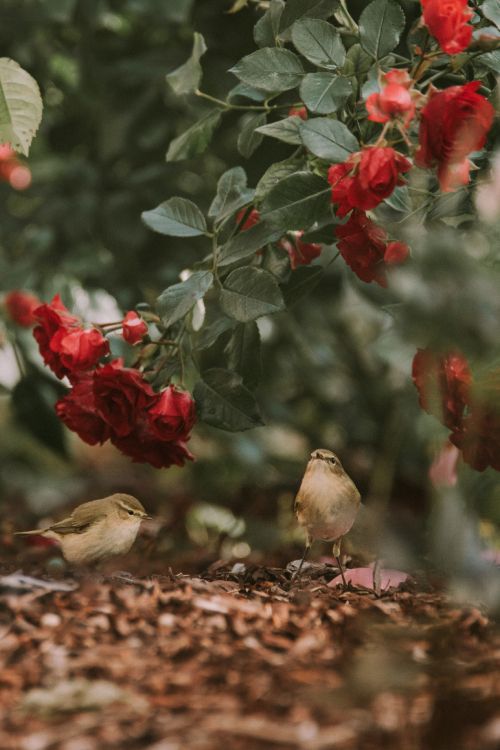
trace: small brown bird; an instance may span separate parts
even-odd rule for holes
[[[299,524],[306,530],[306,547],[300,564],[292,579],[300,575],[302,567],[313,541],[317,539],[333,542],[333,554],[336,559],[345,586],[346,582],[340,559],[340,540],[351,528],[356,518],[360,505],[360,494],[355,485],[343,468],[337,455],[326,449],[318,449],[312,452],[295,501],[294,509]]]
[[[136,538],[142,520],[150,519],[141,502],[131,495],[117,493],[108,497],[87,502],[76,507],[70,516],[44,529],[37,529],[16,533],[20,535],[40,535],[60,542],[63,556],[69,563],[82,565],[98,561],[113,556],[127,553],[131,548]]]

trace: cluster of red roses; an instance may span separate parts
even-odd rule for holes
[[[387,265],[403,262],[410,251],[404,243],[388,243],[386,234],[362,213],[374,208],[391,195],[396,186],[404,184],[403,175],[411,169],[412,162],[385,142],[384,137],[389,127],[395,127],[412,151],[412,145],[407,132],[417,114],[420,118],[415,163],[421,168],[436,168],[441,189],[446,193],[468,183],[470,167],[469,154],[483,147],[494,116],[493,106],[477,92],[481,82],[476,81],[439,91],[431,86],[426,97],[414,88],[416,81],[404,70],[393,69],[380,76],[380,92],[371,94],[366,101],[369,120],[384,124],[384,128],[376,144],[350,155],[345,162],[331,166],[328,175],[337,215],[343,217],[353,210],[348,223],[337,227],[336,234],[341,255],[362,281],[385,284]],[[446,54],[456,54],[464,50],[471,41],[472,29],[468,22],[473,15],[465,0],[422,0],[423,20]]]
[[[287,252],[289,256],[291,269],[294,270],[300,265],[308,265],[321,254],[322,246],[316,243],[306,243],[301,240],[303,233],[301,230],[294,232],[290,232],[277,243],[280,248]],[[256,209],[252,209],[245,218],[246,209],[244,209],[237,214],[237,222],[241,224],[240,231],[244,231],[249,229],[260,221],[260,212]]]
[[[80,319],[69,312],[57,294],[49,304],[41,304],[37,298],[27,292],[13,291],[6,296],[4,304],[11,318],[20,325],[28,326],[35,325],[33,332],[45,364],[60,378],[67,377],[73,386],[56,404],[56,413],[64,423],[90,445],[101,444],[109,439],[120,451],[137,462],[146,462],[158,468],[184,464],[184,460],[193,458],[185,445],[195,421],[195,406],[191,395],[170,385],[160,393],[155,392],[138,369],[125,367],[121,358],[101,365],[101,359],[110,353],[109,343],[100,327],[84,328]],[[135,311],[129,311],[122,322],[107,328],[121,328],[123,337],[130,345],[140,342],[148,331],[147,325]]]
[[[451,431],[449,438],[452,444],[461,450],[464,460],[476,470],[483,471],[489,466],[500,471],[500,372],[496,370],[479,380],[474,380],[467,359],[460,352],[451,352],[444,355],[438,354],[428,349],[419,349],[414,357],[412,371],[413,379],[419,394],[419,403],[423,409],[437,418]]]
[[[23,190],[28,188],[31,183],[31,170],[20,162],[12,148],[7,144],[0,144],[0,180],[9,183],[11,187],[17,190]]]

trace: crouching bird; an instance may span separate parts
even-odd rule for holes
[[[70,516],[46,528],[15,532],[19,535],[39,535],[58,541],[65,559],[69,564],[83,565],[99,561],[113,556],[127,553],[131,548],[135,540],[142,520],[151,518],[146,512],[141,502],[131,495],[117,493],[107,497],[87,502],[76,507]]]
[[[344,469],[337,455],[326,449],[318,449],[312,452],[294,504],[294,510],[299,524],[306,530],[306,544],[304,554],[297,570],[292,577],[292,581],[299,576],[309,550],[314,540],[333,541],[333,554],[338,564],[344,585],[347,585],[340,559],[340,545],[342,537],[349,532],[356,518],[360,505],[360,493],[351,479]]]

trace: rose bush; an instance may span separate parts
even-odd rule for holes
[[[376,308],[411,320],[409,294],[420,283],[418,298],[432,311],[438,295],[426,297],[427,279],[420,278],[421,253],[409,251],[436,230],[454,233],[457,245],[468,238],[472,213],[470,194],[487,166],[492,137],[498,53],[489,4],[478,4],[475,14],[465,1],[435,0],[401,5],[397,0],[374,0],[351,14],[343,4],[272,0],[263,4],[254,31],[257,48],[234,64],[235,87],[222,99],[210,93],[214,80],[202,83],[205,41],[197,32],[189,59],[168,73],[169,95],[206,104],[199,120],[186,128],[184,121],[168,145],[166,157],[171,174],[185,160],[191,160],[181,186],[189,198],[172,196],[141,215],[144,225],[156,234],[157,243],[186,241],[187,254],[176,256],[176,270],[148,276],[147,301],[126,314],[122,323],[92,325],[71,314],[58,297],[33,311],[37,324],[33,332],[45,362],[59,378],[67,377],[73,387],[56,404],[58,418],[92,445],[109,439],[127,456],[161,467],[191,458],[185,444],[196,421],[235,432],[263,424],[254,392],[259,380],[263,316],[277,326],[285,309],[293,309],[308,291],[327,287],[334,273],[336,289],[343,283]],[[486,451],[484,435],[495,433],[491,388],[472,398],[470,372],[462,355],[417,354],[413,373],[422,407],[442,421],[472,466],[497,465]],[[202,153],[231,117],[239,117],[237,147],[248,163],[252,184],[242,166],[232,166],[220,175],[215,193],[205,212],[192,200],[202,180]],[[427,349],[433,326],[415,334],[409,325],[409,339]],[[124,310],[140,299],[138,285],[122,297]],[[481,461],[472,458],[472,434],[482,435]],[[254,169],[254,155],[261,146],[268,158],[261,170]],[[456,352],[457,327],[450,326],[447,352]],[[120,358],[113,353],[113,333],[122,332]]]

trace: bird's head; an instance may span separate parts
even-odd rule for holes
[[[147,514],[141,502],[133,496],[121,493],[116,493],[109,498],[118,513],[119,517],[123,519],[132,520],[132,519],[151,520],[151,516]]]
[[[314,450],[311,454],[307,469],[332,472],[333,474],[340,475],[344,474],[344,470],[338,456],[333,452],[327,449],[320,449],[322,448]]]

